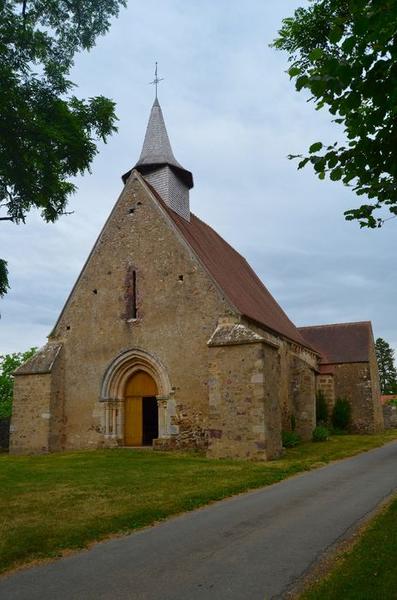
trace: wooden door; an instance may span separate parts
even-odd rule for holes
[[[138,397],[125,397],[125,438],[124,443],[128,446],[138,446],[142,445],[143,434],[142,423],[142,398]]]
[[[154,398],[157,394],[157,387],[152,377],[144,371],[138,371],[128,380],[125,393],[124,434],[124,443],[128,446],[141,446],[145,439],[143,412],[143,404],[145,396]]]

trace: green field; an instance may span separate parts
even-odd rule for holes
[[[374,519],[351,551],[339,558],[330,575],[323,581],[313,587],[302,596],[300,600],[397,600],[397,570],[396,566],[397,552],[397,499],[380,515]]]
[[[128,532],[180,512],[193,509],[212,501],[254,488],[271,484],[292,475],[378,446],[397,438],[397,430],[374,436],[336,436],[323,443],[306,443],[288,451],[282,459],[266,463],[224,460],[209,460],[198,454],[162,453],[145,450],[123,449],[77,452],[30,457],[12,457],[4,454],[0,455],[0,572],[34,560],[62,555],[65,550],[82,548],[91,542],[102,539],[112,534]]]

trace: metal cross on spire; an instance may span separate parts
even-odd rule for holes
[[[158,84],[163,80],[165,79],[163,78],[159,78],[158,75],[158,64],[156,60],[155,67],[155,75],[154,80],[149,83],[155,85],[155,99],[157,99]]]

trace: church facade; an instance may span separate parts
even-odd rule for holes
[[[333,327],[331,336],[316,337],[312,328],[297,329],[244,259],[212,229],[190,212],[189,194],[194,178],[174,157],[157,97],[152,108],[141,155],[135,167],[123,176],[124,187],[44,347],[15,373],[10,452],[17,454],[106,447],[151,445],[159,449],[202,449],[210,456],[269,460],[280,455],[282,448],[281,431],[294,429],[304,440],[310,440],[316,423],[316,390],[324,390],[330,407],[341,394],[351,400],[353,407],[353,426],[357,431],[374,432],[383,428],[378,377],[372,331],[367,323],[363,338],[353,333],[360,324],[351,324],[347,338],[343,326]],[[348,337],[351,353],[342,353]]]

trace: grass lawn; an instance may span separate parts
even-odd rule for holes
[[[30,457],[12,457],[0,454],[0,572],[33,560],[57,556],[67,549],[83,548],[90,542],[102,539],[111,534],[127,532],[180,512],[193,509],[212,501],[254,488],[271,484],[292,475],[381,445],[397,438],[397,430],[378,435],[368,436],[336,436],[323,443],[307,443],[289,450],[282,459],[266,463],[223,460],[209,460],[197,454],[167,453],[122,449],[76,452]]]
[[[302,596],[300,600],[397,600],[397,571],[396,567],[397,547],[397,498],[391,505],[376,518],[372,522],[351,552],[348,552],[340,558],[329,576],[322,582],[313,587]]]

